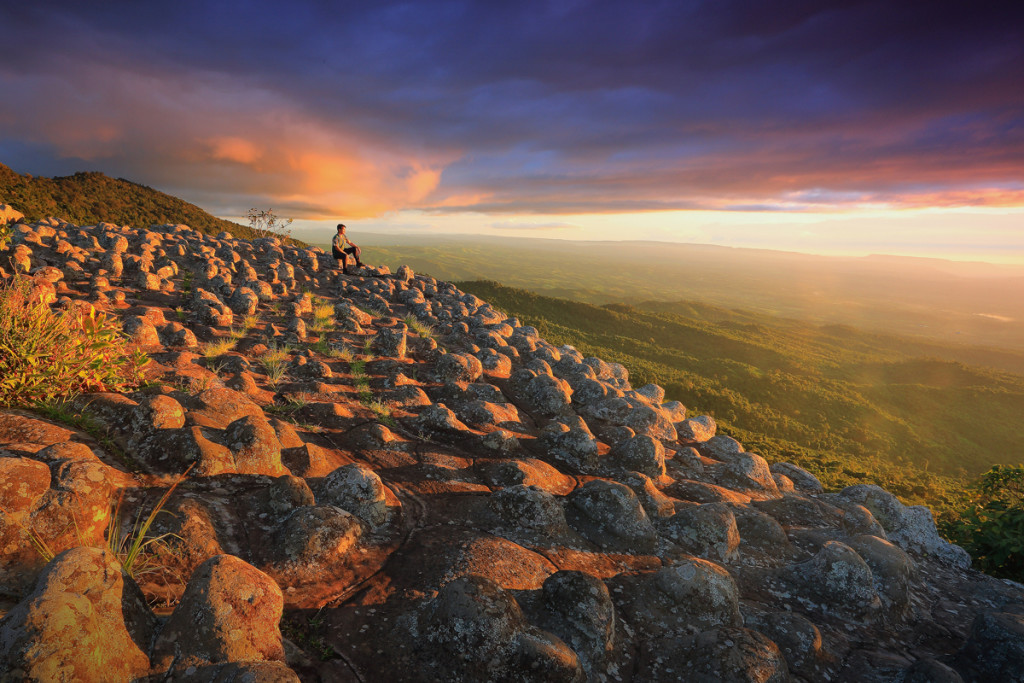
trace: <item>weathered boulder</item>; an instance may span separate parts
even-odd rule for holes
[[[141,592],[110,552],[96,548],[78,547],[63,552],[51,561],[40,576],[33,591],[0,621],[0,677],[4,680],[49,681],[90,681],[129,680],[148,674],[150,667],[149,650],[157,624]]]
[[[355,515],[372,527],[377,527],[387,520],[387,508],[384,486],[379,476],[372,470],[364,465],[353,463],[339,468],[327,475],[316,489],[316,499],[323,505],[333,505]]]
[[[153,665],[159,671],[185,672],[189,667],[230,662],[284,661],[284,652],[279,625],[283,609],[283,596],[276,583],[267,575],[240,559],[230,555],[219,555],[204,562],[193,574],[177,607],[160,632],[153,649]]]
[[[569,495],[568,520],[573,527],[589,540],[604,549],[626,553],[651,553],[656,545],[656,532],[637,496],[630,488],[622,484],[601,480],[592,480]]]

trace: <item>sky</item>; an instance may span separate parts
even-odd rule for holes
[[[253,206],[295,219],[296,236],[326,241],[340,220],[351,232],[492,234],[571,239],[650,239],[832,253],[894,253],[1024,263],[1024,3],[883,1],[637,0],[630,2],[544,1],[288,2],[56,2],[36,1],[0,4],[5,47],[0,54],[0,161],[19,172],[51,176],[91,169],[149,185],[236,221]]]

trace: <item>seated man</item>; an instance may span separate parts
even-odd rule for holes
[[[346,226],[343,224],[337,224],[337,233],[333,239],[332,244],[332,250],[333,256],[342,267],[344,273],[348,275],[347,264],[347,255],[351,254],[355,257],[356,267],[362,267],[360,256],[361,252],[360,248],[348,239],[346,233]]]

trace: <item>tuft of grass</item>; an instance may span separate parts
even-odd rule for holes
[[[173,309],[179,322],[184,322],[187,317],[187,312],[182,306],[178,306]]]
[[[353,356],[351,349],[343,344],[338,346],[330,346],[327,354],[329,357],[339,359],[347,362],[352,360]]]
[[[429,338],[434,336],[435,332],[433,327],[420,321],[414,315],[407,315],[403,319],[409,329],[414,333],[423,338]]]
[[[209,342],[203,345],[201,349],[202,354],[208,361],[221,356],[234,349],[238,340],[230,338],[221,339]]]
[[[262,359],[262,365],[267,377],[267,384],[271,387],[276,389],[287,373],[287,362],[283,360]]]
[[[130,342],[121,331],[118,321],[108,318],[91,307],[75,307],[62,312],[55,311],[33,289],[31,279],[17,274],[0,287],[0,406],[29,405],[66,398],[85,391],[117,391],[138,385],[142,378],[142,369],[150,360],[141,350],[130,351]]]
[[[272,345],[260,358],[262,363],[283,361],[287,361],[289,358],[290,347],[284,346]]]
[[[193,468],[194,463],[184,472],[178,475],[144,520],[141,508],[137,514],[130,533],[123,533],[121,521],[121,508],[123,501],[123,489],[109,521],[106,537],[107,548],[116,555],[125,571],[133,578],[137,580],[144,575],[158,573],[166,569],[165,565],[156,558],[164,553],[151,552],[150,547],[166,552],[164,539],[175,536],[171,534],[163,534],[154,537],[149,534],[151,527],[177,487]]]
[[[242,321],[242,328],[246,333],[256,327],[260,323],[260,319],[259,315],[255,314],[249,314],[244,317]]]
[[[243,328],[237,328],[233,327],[229,329],[228,334],[229,339],[233,340],[236,342],[246,336],[247,330]]]

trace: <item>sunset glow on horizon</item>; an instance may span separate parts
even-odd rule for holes
[[[635,239],[677,241],[840,254],[891,253],[1024,264],[1024,9],[939,3],[789,2],[684,2],[664,4],[609,2],[382,2],[339,9],[316,3],[148,3],[41,2],[0,9],[0,21],[21,46],[0,57],[0,162],[23,174],[62,175],[90,169],[144,183],[235,221],[254,205],[296,219],[297,236],[314,241],[340,219],[369,232],[531,235],[569,239]]]

